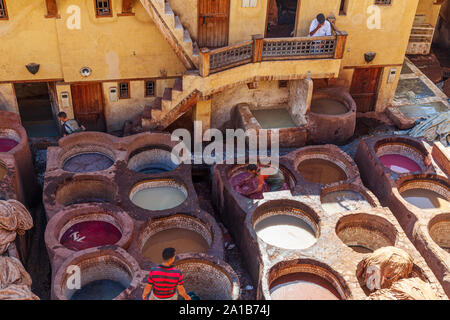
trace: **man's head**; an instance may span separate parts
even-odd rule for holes
[[[67,118],[67,114],[64,112],[59,112],[57,116],[58,116],[58,117],[61,121],[65,121],[69,118]]]
[[[253,164],[249,164],[247,167],[247,171],[254,174],[257,174],[259,170],[258,171],[259,167],[257,165]]]
[[[175,259],[175,249],[173,248],[165,248],[162,253],[162,257],[164,262],[165,263],[170,265],[173,264],[173,263]]]
[[[324,14],[321,13],[316,16],[318,17],[316,17],[319,23],[322,24],[325,22],[325,18]]]

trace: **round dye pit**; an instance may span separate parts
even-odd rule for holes
[[[58,282],[53,284],[57,299],[82,300],[111,300],[119,297],[125,289],[129,287],[133,278],[133,273],[131,265],[124,259],[133,259],[124,252],[125,257],[115,253],[88,251],[89,253],[73,258],[62,266],[56,277]],[[80,267],[80,273],[81,289],[69,289],[67,285],[71,274],[67,273],[67,267],[72,265]]]
[[[110,223],[103,221],[84,221],[71,226],[71,227],[65,231],[60,240],[60,243],[67,248],[71,250],[77,251],[105,245],[112,245],[118,242],[122,236],[121,231],[115,226]]]
[[[393,139],[383,139],[377,142],[374,147],[378,158],[383,165],[394,172],[399,174],[424,171],[422,170],[426,168],[424,162],[426,150],[422,150],[423,147],[415,141],[406,139],[401,137],[396,137],[394,141],[390,141]]]
[[[266,203],[255,210],[252,217],[254,229],[258,238],[270,245],[285,249],[304,249],[310,247],[316,243],[319,232],[318,227],[318,220],[315,218],[311,218],[315,215],[308,213],[312,210],[300,203],[293,201],[281,201],[277,200]]]
[[[0,152],[8,152],[18,145],[18,142],[15,140],[8,138],[0,137]]]
[[[338,213],[348,211],[369,209],[373,207],[371,205],[361,193],[355,191],[349,190],[340,190],[327,193],[321,199],[321,205],[324,211],[330,214]]]
[[[200,235],[194,231],[178,228],[173,228],[158,233],[151,237],[145,244],[142,250],[142,253],[145,258],[156,263],[161,263],[163,262],[161,254],[165,248],[172,247],[176,249],[177,254],[186,253],[204,253],[208,250],[209,246],[205,239]]]
[[[141,183],[134,187],[130,195],[131,201],[137,206],[147,210],[158,211],[172,209],[182,204],[187,198],[187,191],[185,187],[171,180],[155,180]]]
[[[223,262],[221,262],[222,266],[211,262],[198,259],[189,259],[176,263],[176,268],[180,269],[183,274],[184,283],[183,284],[187,292],[193,292],[202,300],[235,300],[239,298],[239,291],[240,289],[238,277],[231,268]]]
[[[143,151],[138,151],[132,154],[128,163],[128,168],[137,172],[145,174],[157,174],[171,171],[177,168],[178,165],[173,162],[171,158],[171,152],[162,149],[155,148]]]
[[[89,180],[73,180],[58,187],[56,194],[56,203],[63,206],[67,206],[78,203],[99,202],[113,202],[116,191],[114,184],[108,181],[87,179]]]
[[[439,215],[432,219],[429,224],[429,233],[434,242],[443,249],[449,253],[450,253],[450,214],[442,214],[444,215]]]
[[[287,274],[278,278],[271,284],[270,293],[272,299],[275,300],[341,300],[339,293],[328,281],[316,275],[308,273],[302,273],[298,272],[298,273]]]
[[[421,209],[450,209],[450,204],[448,200],[442,195],[435,191],[427,189],[417,188],[413,188],[401,192],[401,196],[409,203]]]
[[[83,172],[93,172],[105,170],[112,166],[114,162],[110,157],[104,154],[95,152],[88,152],[75,155],[66,160],[63,165],[63,170],[70,172],[78,173]]]
[[[329,98],[321,98],[317,99],[313,99],[311,103],[310,111],[318,114],[333,115],[340,115],[349,112],[349,108],[342,102],[341,101]]]
[[[397,236],[397,232],[394,226],[384,218],[373,215],[365,214],[356,214],[342,217],[338,222],[336,226],[336,233],[343,243],[352,248],[355,252],[362,253],[369,253],[386,246],[395,246]]]
[[[262,220],[255,225],[255,230],[258,237],[266,243],[278,247],[286,249],[304,249],[313,245],[317,240],[315,234],[315,230],[305,221],[298,217],[290,215],[274,215]]]
[[[311,182],[322,184],[329,184],[339,182],[347,179],[347,175],[343,169],[336,164],[328,160],[317,158],[310,158],[312,159],[307,159],[300,162],[297,169],[304,179]]]
[[[162,257],[161,255],[163,250],[168,247],[172,247],[176,249],[176,254],[189,253],[205,253],[210,247],[212,243],[212,235],[208,227],[198,220],[194,218],[182,215],[176,215],[171,217],[160,219],[154,222],[144,230],[143,234],[140,240],[141,244],[141,250],[143,257],[155,263],[162,263]]]
[[[397,173],[405,173],[421,171],[421,167],[413,160],[405,156],[396,154],[382,155],[379,159],[384,166]]]

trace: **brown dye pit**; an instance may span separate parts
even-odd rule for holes
[[[273,300],[341,300],[340,296],[336,289],[327,281],[320,277],[309,273],[302,273],[294,273],[282,276],[276,279],[271,285],[270,293]]]
[[[7,170],[4,166],[0,164],[0,180],[2,180],[5,176],[7,174]]]
[[[208,250],[209,246],[206,240],[198,233],[187,229],[179,228],[175,228],[171,229],[167,229],[157,233],[149,238],[142,249],[142,253],[145,258],[155,263],[162,263],[162,251],[166,248],[170,247],[175,248],[177,254],[186,253],[204,253]]]
[[[262,220],[255,225],[255,230],[259,238],[266,243],[280,248],[289,249],[302,249],[310,247],[317,241],[314,230],[305,221],[298,217],[290,215],[285,215],[281,214],[267,217]]]
[[[401,196],[408,202],[413,205],[421,209],[450,209],[450,204],[448,200],[438,193],[434,191],[426,189],[414,188],[401,192]]]
[[[113,160],[104,154],[91,152],[92,153],[84,153],[73,156],[67,160],[65,162],[63,166],[63,170],[70,172],[80,173],[81,172],[93,172],[105,170],[112,166],[114,162]]]
[[[443,249],[449,253],[450,253],[450,219],[447,214],[447,218],[441,219],[437,219],[441,221],[439,221],[430,223],[429,229],[429,233],[434,242]]]
[[[304,179],[315,183],[326,184],[330,184],[348,179],[346,173],[337,165],[330,161],[321,159],[307,159],[300,163],[297,169]]]
[[[349,111],[345,104],[337,100],[326,98],[322,98],[320,99],[316,99],[312,100],[310,110],[315,113],[319,114],[334,115],[338,115],[347,113]]]
[[[263,129],[293,128],[297,127],[288,111],[284,107],[279,109],[273,109],[251,110],[254,116]]]
[[[331,192],[322,197],[321,204],[322,208],[328,213],[332,214],[347,211],[351,211],[359,209],[368,209],[372,207],[367,201],[362,194],[354,191],[348,190],[343,190],[341,191],[337,191]]]

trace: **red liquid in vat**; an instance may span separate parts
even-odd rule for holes
[[[118,242],[122,236],[120,231],[112,224],[102,221],[84,221],[76,224],[70,227],[63,235],[60,241],[66,248],[77,251],[99,246],[108,245],[112,245]]]
[[[379,158],[383,165],[393,171],[397,173],[404,173],[421,171],[421,169],[419,165],[414,161],[404,156],[400,155],[392,154],[394,155],[384,155],[380,157]]]
[[[0,138],[0,152],[7,152],[14,148],[14,147],[18,145],[18,142],[12,139],[4,138]]]
[[[284,275],[274,281],[271,286],[270,293],[273,300],[341,300],[340,296],[336,289],[329,283],[325,280],[318,276],[306,273],[294,273],[292,274]]]

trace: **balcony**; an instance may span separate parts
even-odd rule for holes
[[[338,30],[332,22],[333,35],[325,37],[300,37],[278,38],[265,38],[261,35],[254,35],[251,40],[238,43],[234,45],[212,50],[205,48],[200,51],[200,76],[206,77],[212,74],[246,64],[270,61],[296,60],[319,59],[342,59],[344,53],[346,40],[348,35],[345,31]]]

